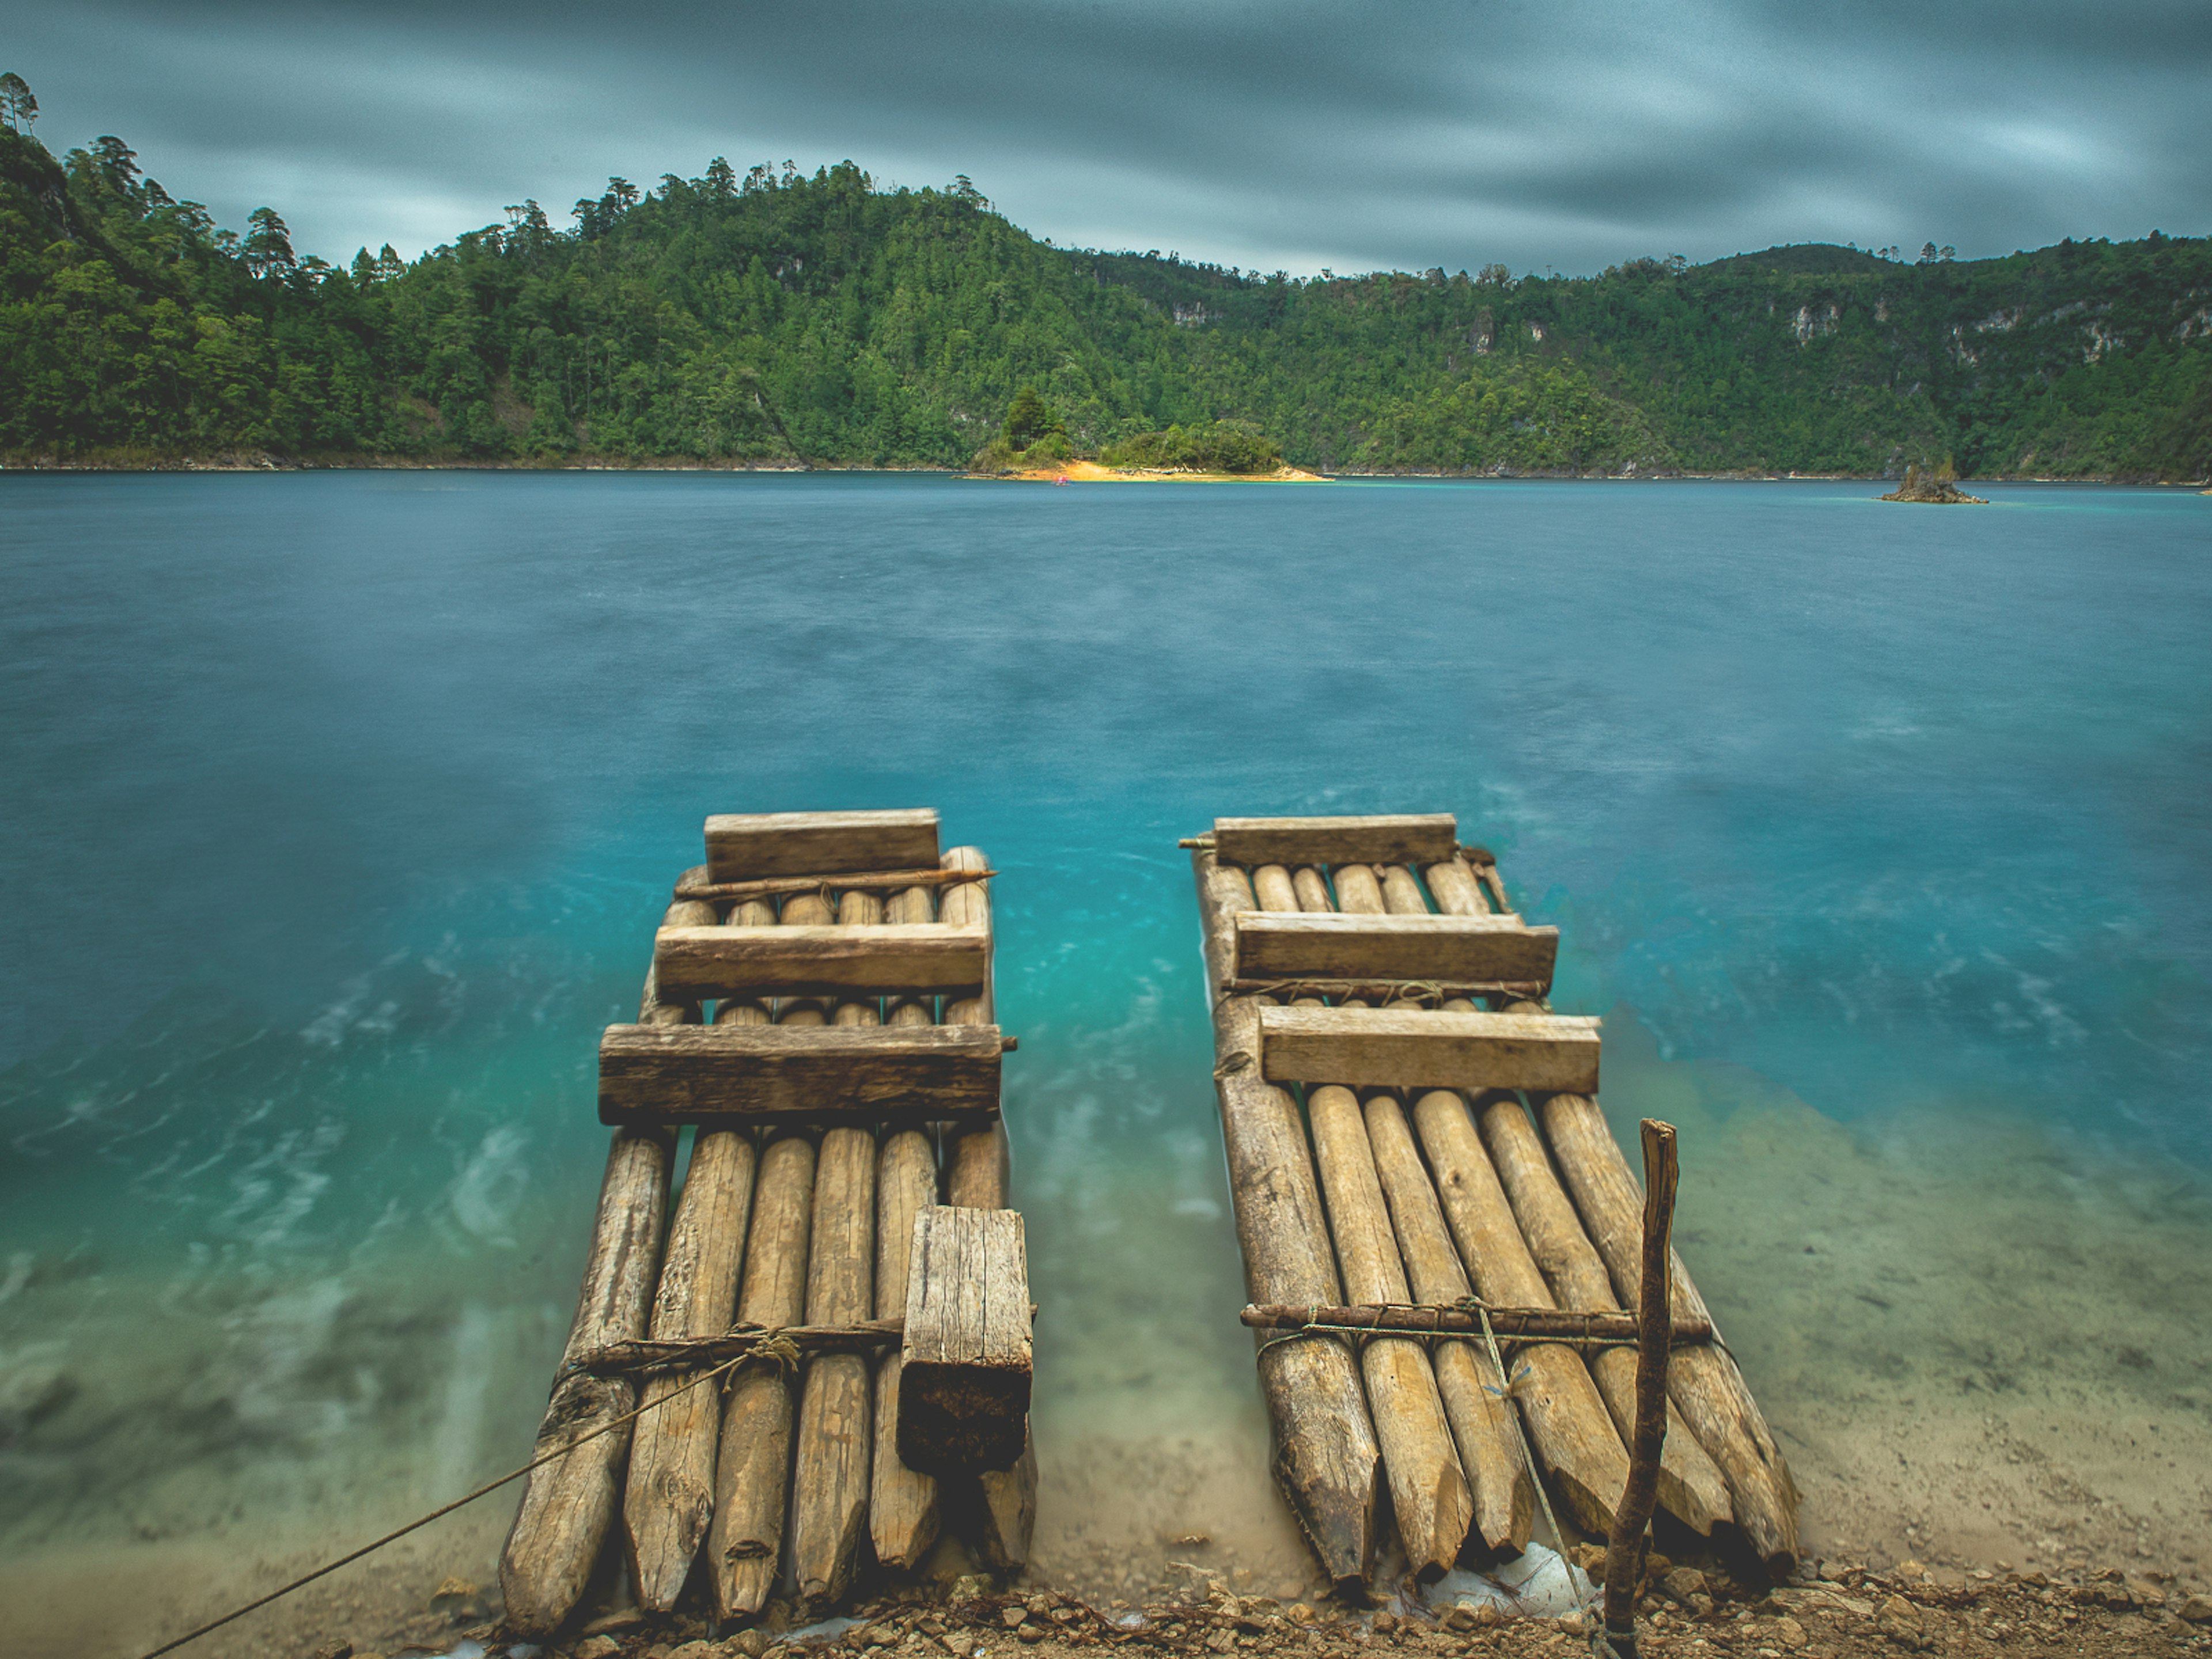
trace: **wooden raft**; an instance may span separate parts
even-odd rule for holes
[[[1524,1435],[1563,1521],[1604,1538],[1626,1484],[1636,1364],[1633,1348],[1574,1339],[1555,1315],[1632,1316],[1638,1303],[1643,1192],[1598,1108],[1598,1022],[1553,1014],[1547,1002],[1558,933],[1522,922],[1487,853],[1462,846],[1450,815],[1221,820],[1192,847],[1214,1018],[1217,1083],[1238,1233],[1259,1352],[1280,1486],[1328,1572],[1346,1591],[1365,1591],[1376,1574],[1384,1495],[1410,1571],[1432,1580],[1462,1560],[1523,1547],[1534,1522]],[[1673,1292],[1677,1332],[1659,1506],[1698,1534],[1732,1527],[1778,1577],[1796,1561],[1798,1492],[1765,1420],[1677,1256]],[[1471,1310],[1471,1298],[1505,1311],[1524,1335],[1499,1339],[1510,1379],[1500,1376],[1474,1319],[1408,1314],[1404,1307]],[[1296,1308],[1359,1324],[1358,1338],[1304,1328]]]
[[[501,1561],[508,1625],[520,1634],[550,1636],[574,1613],[604,1553],[618,1538],[638,1606],[667,1612],[695,1577],[719,1619],[757,1616],[778,1587],[809,1612],[838,1603],[867,1566],[914,1570],[948,1527],[988,1566],[1012,1571],[1027,1559],[1036,1472],[1028,1434],[1030,1310],[1020,1216],[1006,1209],[1009,1158],[999,1106],[1002,1036],[993,1018],[988,865],[974,848],[940,852],[934,811],[714,816],[706,821],[708,865],[684,874],[659,928],[637,1022],[608,1028],[600,1048],[599,1117],[616,1127],[571,1333],[537,1443],[539,1455],[573,1447],[531,1474]],[[694,1129],[679,1191],[673,1176],[684,1127]],[[753,1354],[725,1375],[696,1380],[739,1352]]]

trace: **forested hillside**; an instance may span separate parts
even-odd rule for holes
[[[851,163],[805,175],[724,164],[642,191],[618,179],[559,226],[532,203],[410,263],[364,251],[344,270],[295,257],[280,215],[264,208],[239,234],[161,188],[112,137],[57,160],[27,134],[0,130],[0,453],[9,461],[146,463],[264,457],[341,462],[605,460],[961,465],[996,434],[1017,391],[1033,386],[1085,453],[1179,422],[1250,422],[1297,464],[1342,470],[1889,471],[1949,453],[1962,474],[2197,478],[2212,471],[2212,245],[2203,240],[2073,243],[1987,261],[1908,263],[1837,247],[1783,248],[1698,266],[1642,258],[1589,278],[1391,273],[1303,280],[1198,267],[1168,257],[1060,250],[1011,226],[963,179],[949,190],[879,191]]]

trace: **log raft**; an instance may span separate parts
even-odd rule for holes
[[[607,1551],[620,1547],[640,1607],[666,1611],[695,1576],[720,1620],[756,1618],[777,1592],[823,1612],[852,1595],[869,1571],[918,1569],[944,1527],[960,1531],[979,1559],[1009,1566],[1026,1560],[1036,1488],[1025,1389],[1008,1390],[1006,1341],[965,1358],[941,1344],[927,1379],[939,1399],[988,1395],[999,1417],[981,1455],[940,1446],[923,1473],[899,1455],[902,1343],[917,1224],[944,1200],[1004,1212],[1010,1163],[1000,1108],[1000,1055],[1013,1046],[992,1021],[988,862],[972,847],[939,852],[934,812],[725,815],[708,820],[706,866],[684,873],[659,926],[638,1019],[602,1039],[599,1115],[616,1128],[574,1323],[539,1439],[540,1452],[575,1446],[530,1476],[501,1564],[511,1628],[541,1638],[567,1632]],[[991,1285],[1020,1284],[1024,1366],[1028,1306],[1018,1215],[989,1218]],[[679,1193],[671,1193],[683,1127],[696,1126]],[[963,1293],[957,1261],[931,1281],[939,1301]]]
[[[1523,924],[1489,853],[1462,844],[1449,815],[1376,818],[1220,819],[1192,848],[1216,1042],[1216,1082],[1263,1393],[1274,1431],[1277,1480],[1325,1569],[1342,1589],[1373,1589],[1382,1516],[1392,1516],[1410,1570],[1437,1571],[1452,1524],[1462,1527],[1462,1559],[1521,1548],[1534,1528],[1532,1456],[1559,1516],[1583,1534],[1604,1539],[1622,1504],[1638,1419],[1632,1336],[1639,1306],[1644,1196],[1596,1103],[1601,1038],[1596,1020],[1555,1014],[1547,1002],[1558,933]],[[1798,1493],[1764,1419],[1676,1255],[1672,1289],[1674,1346],[1656,1503],[1674,1520],[1704,1534],[1733,1528],[1778,1576],[1796,1561]]]

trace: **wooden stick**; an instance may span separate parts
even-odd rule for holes
[[[1377,1340],[1362,1345],[1359,1360],[1408,1567],[1422,1583],[1434,1582],[1455,1565],[1474,1516],[1474,1493],[1461,1463],[1430,1357],[1421,1345],[1410,1340]],[[1403,1303],[1408,1299],[1407,1281],[1358,1098],[1347,1088],[1327,1083],[1307,1090],[1307,1113],[1345,1291],[1354,1302]],[[1343,866],[1338,872],[1338,900],[1351,915],[1377,915],[1383,904],[1372,872],[1364,866]],[[1376,1104],[1386,1110],[1397,1103],[1386,1095]]]
[[[849,1587],[866,1523],[870,1482],[872,1382],[867,1360],[859,1354],[825,1354],[811,1359],[805,1367],[799,1413],[793,1498],[793,1577],[801,1607],[818,1611],[839,1601]],[[874,1310],[872,1277],[878,1149],[872,1129],[840,1127],[825,1130],[817,1158],[806,1307],[810,1323],[840,1323],[866,1318]],[[884,900],[873,892],[855,890],[840,896],[838,924],[864,929],[883,925]],[[872,1000],[841,1002],[832,1018],[839,1028],[879,1025],[880,1008]]]
[[[1636,1659],[1633,1614],[1644,1541],[1656,1499],[1668,1424],[1667,1377],[1670,1355],[1671,1225],[1677,1182],[1675,1130],[1662,1121],[1645,1118],[1641,1124],[1647,1195],[1644,1211],[1635,1421],[1630,1474],[1609,1538],[1606,1565],[1604,1608],[1607,1638],[1621,1659]]]
[[[1216,1078],[1236,1220],[1249,1295],[1255,1302],[1334,1304],[1343,1300],[1326,1221],[1296,1102],[1258,1075],[1258,999],[1235,996],[1220,999],[1214,1010]],[[1274,1431],[1276,1478],[1329,1577],[1346,1593],[1364,1595],[1373,1571],[1381,1478],[1380,1454],[1353,1356],[1340,1341],[1310,1340],[1262,1345],[1257,1369]],[[1210,848],[1200,847],[1193,855],[1208,981],[1225,979],[1236,912],[1253,907],[1253,889],[1240,869],[1218,866]]]
[[[1632,1346],[1640,1340],[1638,1319],[1625,1313],[1595,1314],[1548,1308],[1487,1306],[1478,1312],[1471,1299],[1466,1304],[1372,1304],[1338,1306],[1248,1305],[1239,1312],[1240,1322],[1249,1328],[1266,1330],[1334,1328],[1401,1332],[1461,1340],[1482,1337],[1484,1314],[1502,1346],[1529,1341]],[[1713,1341],[1710,1324],[1677,1319],[1672,1326],[1671,1341],[1679,1347]]]
[[[874,1400],[874,1444],[871,1474],[870,1528],[875,1557],[883,1566],[904,1571],[919,1568],[939,1534],[939,1492],[935,1477],[909,1469],[896,1451],[896,1406],[902,1361],[896,1346],[878,1359]],[[884,1137],[878,1157],[875,1298],[879,1321],[902,1315],[915,1216],[938,1200],[939,1169],[935,1146],[926,1132],[903,1128]],[[931,887],[916,884],[891,896],[887,915],[893,923],[934,920]],[[885,1023],[894,1027],[931,1026],[933,1011],[923,1002],[907,998],[894,1004]],[[958,872],[930,872],[933,878]]]
[[[708,880],[707,866],[688,869],[675,887],[676,899],[714,901],[777,896],[800,892],[853,890],[900,891],[927,888],[971,878],[969,873],[936,868],[865,872],[831,875],[794,875],[718,883]],[[984,876],[995,875],[996,871],[985,871]],[[931,920],[926,916],[907,920]]]
[[[1261,995],[1279,999],[1305,997],[1333,998],[1389,1005],[1403,1000],[1425,1002],[1484,996],[1530,997],[1542,995],[1547,987],[1543,981],[1492,980],[1478,981],[1389,980],[1300,977],[1295,979],[1232,977],[1215,988],[1222,994]]]
[[[724,1619],[757,1614],[774,1588],[783,1539],[787,1496],[791,1474],[793,1401],[790,1382],[779,1369],[747,1367],[735,1376],[726,1395],[717,1476],[717,1504],[709,1534],[708,1556],[718,1613]],[[779,1328],[800,1323],[805,1303],[817,1155],[813,1141],[797,1133],[772,1133],[761,1157],[738,1314],[741,1320],[756,1326]],[[789,898],[784,908],[795,924],[817,924],[829,919],[829,905],[817,895]],[[811,1000],[787,999],[776,1012],[779,1024],[821,1024],[824,1012]]]
[[[1414,1121],[1434,1176],[1441,1204],[1477,1292],[1488,1303],[1550,1307],[1553,1300],[1528,1249],[1462,1096],[1438,1089],[1424,1093],[1414,1106]],[[1513,1390],[1536,1455],[1552,1475],[1571,1519],[1587,1533],[1607,1531],[1628,1470],[1626,1451],[1582,1358],[1565,1346],[1536,1345],[1515,1356]]]
[[[1585,1236],[1571,1202],[1560,1187],[1540,1139],[1518,1099],[1501,1095],[1489,1097],[1480,1115],[1480,1127],[1526,1240],[1563,1308],[1621,1316],[1604,1264]],[[1657,1491],[1662,1506],[1702,1536],[1733,1517],[1727,1485],[1720,1471],[1686,1428],[1667,1437]],[[1593,1351],[1585,1357],[1619,1431],[1626,1438],[1636,1423],[1637,1358],[1624,1347]]]
[[[980,1521],[975,1551],[985,1565],[1002,1571],[1017,1571],[1028,1562],[1036,1515],[1037,1470],[1034,1445],[1025,1421],[1024,1452],[1012,1468],[981,1474],[963,1494]],[[947,1150],[947,1202],[951,1206],[994,1209],[1007,1208],[1011,1174],[1011,1144],[1001,1121],[956,1139]],[[940,896],[941,919],[954,925],[992,930],[988,889],[983,878],[990,866],[979,849],[963,846],[944,854],[945,866],[968,875],[970,880],[945,888]],[[988,960],[981,995],[953,1002],[945,1011],[945,1024],[991,1023],[994,1017],[994,976]]]
[[[637,1403],[637,1384],[629,1378],[602,1378],[565,1370],[568,1362],[588,1351],[646,1334],[657,1274],[674,1139],[664,1128],[619,1130],[612,1139],[577,1306],[563,1357],[564,1368],[538,1431],[537,1450],[540,1455],[631,1412]],[[614,1516],[621,1465],[629,1446],[629,1430],[601,1433],[530,1474],[502,1553],[500,1570],[508,1620],[518,1632],[544,1636],[559,1626],[580,1600]],[[663,1004],[649,973],[641,1009],[641,1024],[679,1024],[699,1018],[696,1006]],[[696,921],[696,908],[672,905],[664,926]]]

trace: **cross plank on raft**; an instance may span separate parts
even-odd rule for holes
[[[1351,981],[1500,981],[1548,984],[1553,976],[1559,938],[1555,927],[1528,927],[1514,917],[1245,912],[1237,916],[1236,970],[1239,981],[1328,979]]]
[[[939,1474],[1009,1468],[1023,1456],[1031,1388],[1031,1326],[1023,1218],[1017,1211],[932,1206],[916,1214],[910,1250],[898,1407],[897,1450],[908,1467]]]
[[[988,979],[990,937],[987,928],[923,923],[866,927],[793,924],[775,927],[664,927],[655,936],[654,972],[664,997],[716,997],[769,989],[859,994],[898,990],[914,993],[972,991]]]
[[[1326,1081],[1358,1086],[1474,1086],[1592,1094],[1597,1091],[1600,1042],[1595,1018],[1352,1008],[1267,1006],[1259,1010],[1262,1073],[1270,1082]]]
[[[854,811],[716,815],[706,818],[705,835],[709,880],[719,883],[773,876],[812,875],[930,867],[939,865],[939,817],[933,809]]]
[[[603,1036],[599,1056],[599,1117],[604,1123],[695,1123],[720,1125],[803,1121],[871,1123],[895,1114],[944,1121],[988,1117],[998,1110],[1003,1036],[995,1025],[816,1026],[720,1024],[713,1026],[611,1025]]]
[[[1214,851],[1220,863],[1246,866],[1431,863],[1451,859],[1456,848],[1456,823],[1452,814],[1348,817],[1217,818],[1214,823]]]

